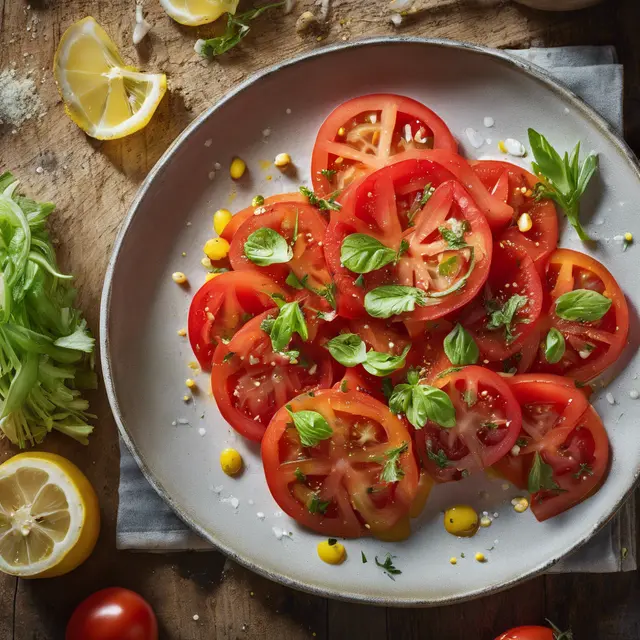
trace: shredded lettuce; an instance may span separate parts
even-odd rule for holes
[[[0,430],[12,443],[22,448],[40,443],[53,429],[86,445],[93,428],[87,421],[96,417],[88,413],[88,401],[82,398],[80,390],[97,388],[97,377],[94,371],[93,349],[95,343],[79,310],[74,308],[75,291],[70,284],[72,277],[60,273],[45,224],[55,205],[36,202],[16,193],[18,183],[10,172],[0,173]]]

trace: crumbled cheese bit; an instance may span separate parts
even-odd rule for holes
[[[204,436],[206,433],[206,429],[202,427],[201,426],[198,430],[198,432],[200,436]]]
[[[486,128],[490,128],[494,126],[495,122],[493,118],[489,116],[485,116],[483,120],[483,123]]]
[[[523,144],[515,139],[511,138],[507,138],[503,143],[507,153],[510,155],[517,157],[524,157],[526,154],[526,150]]]
[[[521,449],[519,445],[517,445],[517,444],[513,446],[510,453],[514,456],[518,456],[520,452]]]
[[[615,400],[613,395],[611,394],[613,393],[608,392],[605,397],[607,401],[610,405],[614,405],[615,404]]]
[[[391,15],[390,19],[392,23],[395,27],[398,27],[402,25],[403,19],[402,15],[398,13],[395,13]]]
[[[256,515],[258,519],[263,520],[265,519],[265,515],[264,512],[257,512]]]
[[[481,147],[485,144],[485,139],[478,131],[471,127],[467,127],[464,131],[467,138],[472,146],[477,149]]]

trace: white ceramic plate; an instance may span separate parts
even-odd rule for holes
[[[430,605],[457,601],[499,590],[540,572],[586,541],[608,520],[632,488],[640,466],[640,432],[632,414],[640,405],[628,397],[638,371],[636,305],[640,298],[637,272],[638,246],[625,252],[612,237],[629,230],[640,239],[640,179],[633,155],[592,110],[534,68],[501,53],[446,41],[383,39],[330,48],[293,60],[247,81],[190,125],[153,169],[139,191],[118,240],[106,280],[102,305],[101,342],[104,373],[111,404],[122,434],[151,483],[185,521],[216,546],[245,565],[280,582],[323,595],[391,605]],[[348,561],[339,568],[322,563],[314,550],[320,537],[302,529],[281,513],[270,495],[263,476],[258,447],[238,437],[222,419],[212,398],[203,392],[187,405],[182,401],[191,353],[188,342],[175,334],[185,323],[192,293],[173,284],[170,273],[183,270],[196,288],[204,281],[200,248],[211,233],[211,215],[218,207],[244,208],[256,193],[266,195],[295,190],[309,179],[309,158],[318,127],[333,107],[352,97],[373,92],[393,92],[417,98],[442,115],[469,158],[487,154],[501,138],[511,137],[524,141],[529,125],[542,132],[560,149],[572,147],[577,140],[600,154],[601,171],[585,199],[583,214],[593,235],[601,239],[593,255],[606,264],[630,298],[633,343],[624,355],[626,366],[608,389],[617,400],[612,407],[598,394],[594,403],[607,426],[614,454],[610,478],[596,495],[567,513],[540,525],[529,512],[516,514],[508,501],[518,492],[503,489],[500,481],[472,479],[436,488],[409,541],[391,544],[368,539],[347,542]],[[461,501],[500,516],[473,539],[456,539],[443,530],[441,510]],[[246,460],[246,471],[239,480],[225,477],[218,464],[219,451],[228,445],[239,449]],[[283,150],[290,153],[300,171],[296,180],[259,166]],[[245,159],[251,171],[234,185],[226,169],[236,153]],[[392,552],[401,574],[392,582],[372,560]],[[478,150],[471,148],[463,131],[472,126],[494,142]],[[574,232],[563,232],[561,245],[583,250]],[[482,565],[472,561],[475,551],[483,551],[490,560]],[[448,559],[463,552],[467,557],[452,567]],[[277,539],[273,529],[291,531],[293,536]],[[483,128],[484,116],[495,118],[495,128]],[[210,174],[218,161],[224,167],[212,181]],[[208,379],[202,374],[197,383],[208,390]],[[178,418],[188,419],[189,425],[172,425]],[[361,550],[369,558],[367,565],[361,562]]]

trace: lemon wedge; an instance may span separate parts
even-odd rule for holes
[[[90,136],[103,140],[120,138],[138,131],[148,124],[166,90],[166,76],[162,74],[139,73],[135,68],[125,65],[115,45],[108,35],[91,16],[70,25],[63,35],[54,58],[54,75],[64,102],[66,111],[73,121]]]
[[[11,575],[28,578],[42,578],[62,575],[76,568],[89,556],[95,545],[100,527],[98,499],[89,481],[74,464],[59,455],[47,453],[26,453],[17,455],[0,465],[0,570]]]
[[[239,0],[160,0],[160,3],[168,15],[178,23],[189,26],[196,26],[212,22],[225,13],[235,14]]]

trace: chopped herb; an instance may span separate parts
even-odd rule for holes
[[[336,538],[329,538],[328,540],[328,544],[329,546],[333,546],[338,543]]]
[[[283,305],[280,309],[277,317],[273,323],[268,323],[269,331],[263,327],[267,319],[261,323],[261,328],[270,335],[273,350],[277,352],[285,350],[292,338],[294,333],[298,334],[302,340],[306,341],[308,338],[308,330],[303,313],[298,302],[294,301]]]
[[[403,470],[399,465],[400,456],[408,450],[408,442],[405,442],[398,447],[386,451],[384,455],[385,461],[380,476],[380,481],[390,483],[396,482],[402,479],[405,475]]]
[[[361,553],[361,560],[363,564],[367,563],[367,558],[364,552],[362,550]]]
[[[268,227],[262,227],[249,235],[244,245],[244,254],[248,260],[257,265],[262,267],[289,262],[293,257],[293,253],[291,248],[283,236],[274,230]]]
[[[383,285],[368,292],[365,296],[364,302],[365,308],[368,314],[373,317],[384,318],[388,318],[402,313],[414,311],[416,306],[424,306],[427,301],[427,296],[423,290],[415,287],[396,285]]]
[[[481,423],[481,426],[490,430],[495,430],[497,429],[499,425],[495,422],[491,421],[486,421]]]
[[[308,511],[313,514],[319,513],[324,515],[331,503],[331,501],[325,501],[321,500],[317,493],[313,493],[312,497],[308,504]]]
[[[433,194],[434,190],[432,188],[432,183],[427,183],[429,184],[425,185],[423,193],[420,202],[420,208],[424,207],[429,200]]]
[[[376,565],[383,569],[388,576],[393,580],[396,579],[392,576],[398,575],[402,573],[402,571],[396,568],[393,563],[393,558],[396,557],[388,553],[383,563],[381,563],[376,555],[375,560]]]
[[[528,491],[533,494],[542,490],[546,490],[559,492],[563,491],[553,478],[553,468],[548,464],[543,461],[539,453],[535,451],[534,458],[528,479]]]
[[[309,188],[302,186],[298,189],[308,200],[311,205],[316,207],[321,210],[328,211],[339,211],[342,206],[340,203],[335,202],[334,195],[331,196],[327,199],[320,198]]]
[[[574,478],[579,479],[585,476],[590,476],[594,474],[593,470],[591,466],[585,463],[580,463],[579,470],[574,474]]]
[[[321,289],[310,289],[315,293],[326,300],[333,309],[336,309],[337,306],[335,294],[336,294],[336,284],[332,281],[323,288]]]
[[[469,229],[469,223],[465,220],[461,222],[457,221],[450,227],[444,225],[437,227],[442,237],[447,243],[449,249],[456,250],[464,248],[468,246],[464,239],[464,235]]]
[[[520,447],[527,447],[528,445],[529,444],[527,439],[523,437],[519,437],[516,441],[516,443],[515,444]]]
[[[301,281],[292,270],[285,280],[286,284],[298,290],[302,290],[302,289],[306,288],[306,282],[308,278],[307,273]]]
[[[341,245],[340,254],[340,261],[346,268],[355,273],[362,274],[378,270],[387,265],[397,260],[403,245],[398,252],[385,245],[377,239],[369,235],[360,233],[354,233],[345,237]],[[408,248],[408,243],[404,239],[405,246],[405,252]]]
[[[346,393],[348,390],[348,384],[346,380],[342,380],[340,384],[340,391]]]
[[[230,361],[235,355],[235,353],[230,351],[223,357],[223,363],[226,363]]]
[[[518,323],[529,323],[530,319],[516,319],[516,315],[529,301],[527,297],[517,294],[513,294],[502,306],[494,299],[486,300],[485,305],[486,311],[489,318],[486,324],[486,328],[490,330],[496,330],[504,328],[505,338],[507,344],[512,343],[518,336],[514,334],[514,326]]]
[[[438,265],[438,274],[445,277],[453,275],[456,271],[458,267],[458,255],[453,255],[441,261]]]
[[[364,279],[363,274],[361,274],[355,279],[354,283],[356,287],[357,286],[361,288],[364,288]]]
[[[564,355],[566,347],[565,343],[565,339],[562,333],[557,328],[553,327],[549,331],[544,342],[544,351],[546,360],[551,364],[554,364],[560,361]]]
[[[406,239],[402,239],[397,252],[396,254],[395,261],[397,263],[401,256],[409,250],[409,243]]]
[[[453,365],[471,365],[477,363],[480,355],[479,349],[475,341],[469,332],[464,329],[461,324],[457,323],[451,332],[445,338],[443,344],[444,351],[447,357]]]
[[[385,397],[388,401],[393,392],[393,384],[390,378],[384,378],[382,381],[382,392]]]
[[[587,289],[576,289],[560,296],[556,301],[555,313],[561,318],[565,320],[587,322],[600,320],[609,310],[612,304],[612,300],[593,290]]]
[[[477,401],[477,394],[476,390],[471,390],[465,389],[462,394],[464,402],[466,403],[469,408],[475,405]]]
[[[319,172],[330,182],[332,182],[334,177],[337,172],[336,170],[327,169],[323,169]]]
[[[298,482],[305,483],[306,481],[306,475],[299,469],[301,468],[296,468],[294,474]]]
[[[427,454],[428,458],[432,461],[441,469],[445,469],[449,464],[449,460],[445,453],[442,449],[439,449],[437,453],[434,453],[432,449],[427,448]]]

